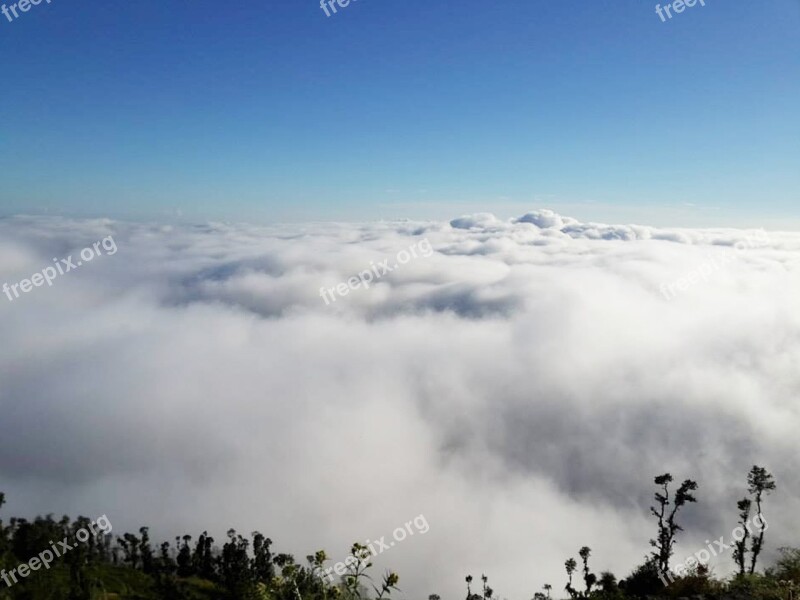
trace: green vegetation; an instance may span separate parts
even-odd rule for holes
[[[784,599],[793,600],[796,592],[800,591],[800,549],[780,548],[781,558],[775,567],[768,569],[762,574],[756,573],[757,560],[763,548],[767,524],[762,513],[763,497],[776,489],[773,476],[762,467],[754,466],[747,475],[748,491],[752,498],[744,498],[737,503],[739,521],[732,533],[732,543],[728,545],[722,537],[688,558],[684,564],[672,565],[677,534],[683,530],[677,519],[679,511],[687,505],[696,502],[697,482],[686,479],[671,496],[669,489],[674,477],[667,472],[654,478],[657,489],[654,495],[656,505],[649,509],[656,520],[657,536],[649,542],[653,549],[641,565],[635,568],[628,577],[618,582],[611,572],[603,572],[599,579],[589,570],[588,561],[591,551],[586,545],[579,552],[583,567],[584,590],[573,588],[573,578],[579,565],[573,557],[564,562],[567,578],[565,590],[571,599],[621,600],[639,598],[681,598],[698,597],[711,600]],[[732,578],[722,579],[713,577],[708,566],[708,558],[718,555],[715,548],[733,548],[732,556],[739,570]],[[534,600],[547,598],[540,591],[534,595]],[[750,558],[749,569],[746,565],[748,553]],[[751,516],[752,506],[757,509]],[[548,597],[551,586],[547,584]]]
[[[153,548],[147,527],[115,537],[102,531],[79,542],[78,532],[92,523],[84,517],[55,519],[50,515],[32,520],[12,518],[7,524],[0,520],[0,588],[0,600],[368,600],[388,600],[399,583],[397,574],[389,572],[376,582],[370,575],[369,549],[357,543],[351,548],[352,559],[338,582],[325,575],[327,556],[323,550],[307,556],[305,564],[299,564],[292,555],[272,552],[272,540],[255,531],[248,539],[230,529],[221,547],[205,531],[194,540],[189,534]],[[704,598],[710,600],[792,600],[800,590],[800,549],[781,548],[778,563],[761,573],[756,572],[757,560],[763,550],[767,525],[761,513],[765,497],[777,488],[771,474],[755,465],[747,476],[748,496],[737,503],[739,521],[735,530],[743,532],[729,546],[738,571],[726,580],[713,577],[704,559],[689,565],[672,564],[677,536],[683,529],[678,522],[679,510],[696,501],[697,482],[687,479],[671,494],[672,476],[668,473],[656,477],[655,505],[650,512],[656,518],[657,533],[643,562],[621,581],[608,571],[595,575],[590,568],[591,549],[586,545],[579,550],[580,563],[571,557],[565,561],[567,580],[564,590],[570,599],[624,600],[638,598]],[[48,569],[40,568],[14,583],[7,574],[53,546],[63,540],[73,548],[54,559]],[[498,597],[488,584],[488,576],[482,575],[480,593],[472,591],[472,576],[466,576],[467,600],[491,600]],[[533,600],[550,600],[553,586],[546,582]],[[431,594],[428,600],[442,600],[437,594]],[[6,499],[0,492],[0,509]]]
[[[367,549],[357,544],[353,548],[354,556],[363,556],[364,560],[347,565],[347,571],[337,584],[328,583],[323,566],[327,558],[322,550],[307,558],[307,565],[298,564],[292,555],[271,552],[272,541],[258,532],[252,532],[250,540],[229,529],[224,545],[219,549],[207,532],[203,532],[193,544],[191,535],[176,538],[175,543],[164,542],[155,550],[151,545],[147,527],[141,527],[138,535],[126,533],[113,539],[112,534],[100,532],[80,542],[77,535],[81,529],[88,529],[89,520],[81,516],[73,522],[66,516],[57,521],[48,516],[36,518],[33,522],[12,518],[7,525],[0,519],[0,574],[6,578],[0,581],[0,600],[367,600],[365,584],[373,581],[368,572],[372,564],[366,559]],[[19,566],[51,548],[62,540],[71,547],[46,568],[41,565],[24,578],[18,573]],[[379,600],[388,599],[393,590],[397,590],[398,575],[387,572],[381,581],[372,586]],[[4,495],[0,493],[0,508],[4,502]]]

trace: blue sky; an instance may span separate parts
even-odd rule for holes
[[[0,48],[4,112],[0,124],[0,214],[39,213],[125,217],[254,220],[440,218],[483,209],[508,216],[546,206],[585,219],[673,224],[781,224],[800,228],[800,0],[707,0],[662,24],[652,0],[459,0],[358,0],[327,18],[316,0],[150,1],[53,0],[33,7],[11,23],[0,15]]]

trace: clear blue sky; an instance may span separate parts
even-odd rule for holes
[[[563,212],[656,221],[749,218],[754,215],[800,222],[800,0],[706,0],[662,24],[652,0],[359,0],[327,18],[316,0],[168,0],[54,0],[33,7],[11,23],[0,15],[0,45],[3,112],[0,121],[0,214],[41,213],[152,218],[181,211],[184,216],[254,220],[451,216],[472,209],[514,214],[518,207],[552,207]]]

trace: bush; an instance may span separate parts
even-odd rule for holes
[[[800,585],[800,548],[783,547],[779,549],[781,557],[777,562],[774,568],[768,570],[768,574],[778,580],[790,581]]]
[[[631,597],[643,598],[647,596],[656,596],[664,593],[664,584],[659,577],[658,569],[655,563],[652,559],[648,559],[644,564],[636,568],[627,579],[620,581],[619,588],[624,591],[626,596]]]
[[[788,596],[786,588],[778,583],[778,581],[771,577],[758,574],[746,574],[737,576],[728,584],[726,598],[746,600],[752,599],[763,600],[785,600]]]

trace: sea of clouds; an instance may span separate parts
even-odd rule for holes
[[[732,530],[749,467],[760,463],[775,473],[779,490],[766,502],[767,548],[800,543],[798,458],[800,454],[800,233],[761,232],[724,229],[664,229],[584,223],[542,209],[508,221],[480,213],[451,221],[259,226],[214,223],[194,226],[40,217],[0,218],[0,282],[14,283],[111,234],[120,249],[11,302],[0,294],[0,488],[10,500],[0,517],[41,513],[107,514],[119,532],[149,524],[158,539],[210,529],[220,541],[230,526],[245,534],[257,529],[300,558],[322,547],[335,562],[346,556],[351,542],[377,538],[423,513],[431,529],[383,553],[375,563],[398,571],[404,597],[459,597],[465,575],[486,573],[498,598],[526,600],[546,582],[563,589],[563,562],[585,544],[593,549],[592,567],[625,576],[650,549],[653,476],[663,472],[698,480],[700,503],[686,509],[678,559]],[[319,288],[331,287],[424,239],[435,250],[326,306]],[[661,285],[685,278],[713,259],[722,266],[667,299]],[[731,563],[721,560],[716,572],[727,573]]]

